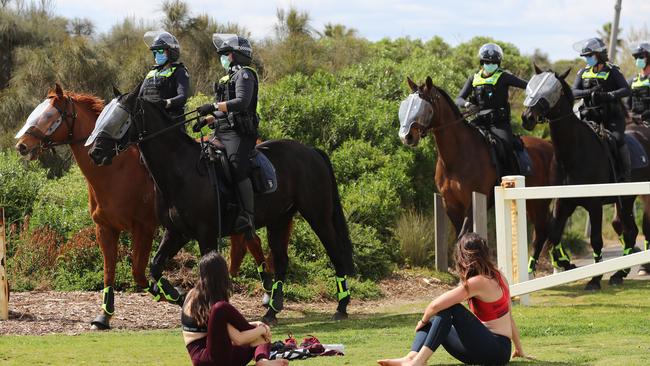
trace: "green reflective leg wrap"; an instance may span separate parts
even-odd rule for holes
[[[345,298],[350,296],[350,291],[347,286],[347,276],[341,277],[336,276],[335,279],[336,279],[337,289],[337,300],[340,301]]]
[[[149,293],[153,296],[154,300],[154,301],[159,302],[161,298],[160,292],[159,289],[154,282],[150,280],[148,285],[144,290],[144,291]]]
[[[101,307],[102,309],[107,315],[112,316],[114,313],[114,291],[112,287],[108,286],[103,289],[103,302]]]
[[[623,255],[628,255],[632,253],[634,248],[627,248],[623,250]]]
[[[529,256],[528,269],[528,273],[530,274],[534,272],[536,268],[536,264],[537,260],[531,256],[530,258]]]
[[[563,261],[570,262],[570,258],[565,252],[561,243],[558,243],[556,246],[549,250],[549,253],[551,258],[551,262],[553,266],[554,267],[559,268],[560,266],[558,262]]]
[[[598,263],[602,261],[602,253],[598,253],[594,252],[593,255],[595,263]]]
[[[281,295],[282,293],[283,285],[283,281],[276,281],[275,283],[274,281],[271,291],[269,306],[270,308],[277,312],[281,311],[283,307],[282,301],[278,301],[278,299],[276,299],[276,295]]]
[[[649,250],[650,248],[650,242],[647,240],[645,240],[644,243],[644,248],[645,250]]]
[[[263,262],[257,267],[257,271],[260,279],[262,283],[263,288],[266,293],[270,293],[272,291],[273,279],[270,273],[266,271],[266,264],[267,263]]]
[[[624,246],[625,246],[624,236],[622,234],[620,235],[619,235],[618,239],[621,245]]]
[[[173,287],[169,281],[162,277],[157,281],[157,286],[160,292],[168,302],[176,302],[180,300],[180,295]]]

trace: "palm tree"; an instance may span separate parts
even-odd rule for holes
[[[278,21],[274,28],[276,35],[279,39],[283,39],[294,36],[312,36],[313,29],[310,24],[310,15],[306,12],[299,12],[295,7],[291,7],[287,10],[277,9],[276,15]]]
[[[326,23],[323,33],[324,36],[330,38],[340,38],[355,37],[357,34],[357,30],[353,28],[348,28],[344,25],[340,24]]]

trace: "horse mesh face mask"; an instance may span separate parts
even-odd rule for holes
[[[411,93],[405,100],[401,102],[398,115],[400,123],[399,137],[403,139],[408,135],[413,124],[416,123],[423,127],[428,127],[433,114],[433,110],[430,104],[423,99],[416,93]]]
[[[526,90],[526,97],[523,103],[525,107],[531,107],[537,104],[542,99],[546,100],[549,107],[553,108],[560,98],[562,89],[560,81],[556,78],[554,73],[550,72],[545,72],[543,73],[534,75],[528,83]]]
[[[36,128],[39,122],[44,117],[48,118],[52,115],[46,112],[51,105],[51,99],[46,99],[34,109],[30,115],[29,115],[25,124],[18,132],[15,136],[15,138],[20,138],[28,131],[33,127]],[[62,121],[62,117],[60,115],[59,118],[49,127],[47,131],[42,131],[47,137],[58,128]]]
[[[124,108],[118,101],[116,97],[105,107],[97,119],[95,127],[85,144],[87,146],[91,145],[100,134],[115,140],[122,138],[128,129],[131,123],[128,112]]]

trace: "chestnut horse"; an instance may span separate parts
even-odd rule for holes
[[[129,232],[132,237],[132,274],[136,283],[140,288],[151,290],[145,271],[150,254],[155,231],[158,225],[154,209],[154,186],[147,170],[140,162],[139,153],[135,146],[129,149],[116,158],[113,165],[102,167],[93,164],[88,155],[89,148],[82,145],[94,128],[96,119],[103,109],[104,102],[94,96],[64,92],[57,83],[54,90],[49,93],[45,103],[18,133],[16,148],[21,155],[31,160],[35,159],[46,149],[60,145],[69,145],[75,160],[86,179],[88,186],[90,215],[95,224],[96,234],[104,259],[104,284],[102,312],[91,324],[98,329],[110,329],[110,319],[114,312],[114,299],[113,291],[119,236],[122,231]],[[258,237],[247,243],[241,235],[231,237],[231,259],[230,270],[233,275],[237,273],[247,247],[254,256],[259,267],[264,265],[264,257]]]
[[[412,121],[401,121],[403,128],[408,128],[408,132],[401,142],[409,146],[416,146],[425,134],[432,131],[438,150],[435,177],[435,183],[442,197],[446,212],[452,223],[458,236],[470,230],[472,221],[472,192],[476,191],[485,194],[492,206],[494,186],[500,181],[496,169],[492,162],[489,147],[479,132],[468,124],[450,96],[442,89],[434,85],[430,77],[427,77],[426,82],[419,87],[408,77],[409,88],[432,107],[429,117]],[[551,181],[553,158],[554,154],[552,145],[546,141],[535,137],[523,136],[522,140],[531,158],[533,165],[533,175],[526,178],[526,185],[531,186],[549,185]],[[529,261],[529,272],[533,271],[546,240],[549,218],[549,208],[550,200],[527,200],[527,215],[535,228],[533,240],[534,252]],[[404,123],[411,123],[410,127]]]

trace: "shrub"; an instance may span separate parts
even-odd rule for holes
[[[20,238],[13,241],[13,254],[8,262],[9,272],[9,277],[12,289],[20,291],[24,290],[45,289],[49,289],[52,284],[52,276],[54,272],[54,265],[61,251],[61,246],[65,239],[57,232],[47,227],[32,231],[30,234],[25,226]]]
[[[398,220],[394,231],[395,239],[399,242],[401,254],[408,264],[416,266],[429,267],[433,264],[435,232],[434,231],[434,221],[432,216],[419,213],[413,210],[409,210],[402,214]]]
[[[5,211],[5,218],[6,222],[11,223],[22,220],[24,216],[32,213],[33,203],[37,198],[40,190],[46,181],[44,170],[40,169],[36,164],[24,162],[15,153],[8,151],[0,151],[0,207],[4,207]]]

